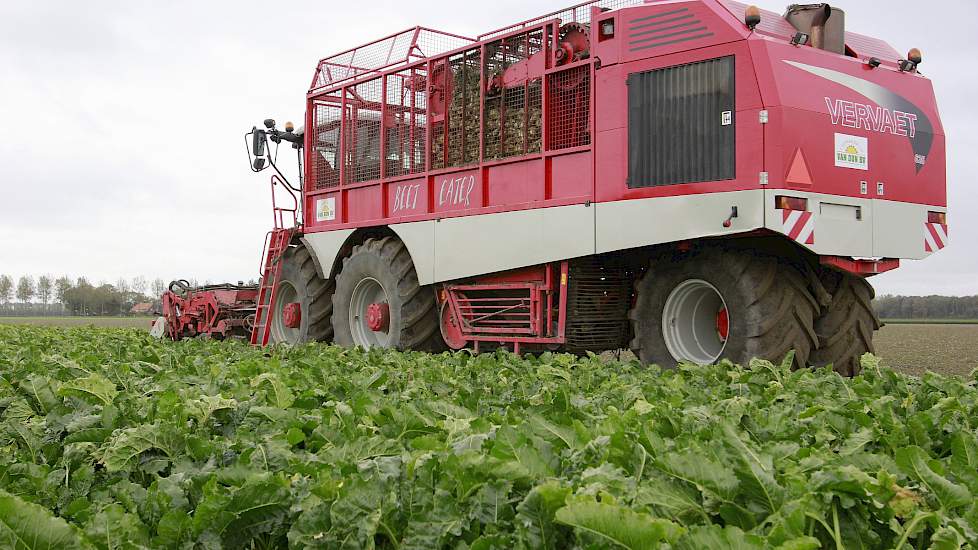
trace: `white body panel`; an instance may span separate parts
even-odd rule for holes
[[[354,231],[350,228],[325,232],[308,233],[303,236],[301,240],[312,256],[319,275],[324,279],[330,277],[333,263],[339,253],[342,246]]]
[[[798,243],[820,255],[872,258],[923,259],[931,254],[924,249],[923,229],[927,221],[929,211],[945,212],[947,208],[877,199],[847,197],[778,189],[765,190],[765,226],[773,231],[788,235],[791,229],[784,226],[782,212],[776,209],[775,197],[779,195],[806,198],[808,202],[808,211],[814,215],[814,243]]]
[[[685,240],[740,234],[764,228],[793,237],[791,223],[800,223],[800,234],[794,237],[799,244],[820,255],[865,258],[921,259],[927,256],[922,235],[929,211],[947,211],[943,208],[875,199],[837,196],[778,189],[753,190],[642,199],[525,210],[390,225],[409,250],[416,267],[419,283],[425,285],[578,257]],[[310,249],[322,276],[329,276],[339,251],[354,229],[305,234],[303,241]],[[808,198],[808,212],[788,215],[774,206],[777,195]],[[723,226],[735,206],[738,216],[730,220],[730,227]]]
[[[594,207],[582,205],[568,206],[443,219],[435,224],[435,270],[432,282],[439,282],[592,254],[594,253]]]
[[[741,191],[632,200],[601,203],[596,204],[596,252],[601,253],[702,237],[741,233],[764,227],[764,190]],[[737,207],[738,216],[730,220],[732,226],[725,228],[722,223],[729,218],[733,207]]]

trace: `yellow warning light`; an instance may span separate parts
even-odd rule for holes
[[[753,30],[761,21],[761,16],[760,11],[758,7],[754,5],[751,5],[746,8],[745,13],[745,23],[749,29]]]
[[[907,59],[917,65],[922,64],[922,56],[921,51],[917,48],[912,48],[908,53]]]
[[[294,130],[294,125],[291,121],[287,121],[285,124],[285,131],[288,132],[293,132]]]

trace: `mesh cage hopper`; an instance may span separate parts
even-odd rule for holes
[[[553,150],[590,145],[590,70],[590,66],[583,65],[552,73],[548,77],[549,94],[548,99],[548,150]]]
[[[381,78],[377,78],[346,88],[346,122],[345,129],[346,175],[347,183],[364,182],[380,178],[381,173],[381,129],[383,102],[382,93],[383,87]]]
[[[592,8],[599,8],[605,11],[614,10],[625,7],[642,5],[645,0],[592,0],[541,16],[479,35],[476,40],[483,40],[506,34],[524,28],[537,25],[552,19],[559,19],[564,23],[572,22],[586,24],[590,22]]]
[[[340,176],[338,158],[342,112],[341,107],[341,98],[335,96],[319,98],[313,105],[314,139],[311,144],[312,161],[309,168],[311,173],[308,179],[314,189],[325,189],[337,186],[340,182]]]
[[[367,74],[430,57],[453,50],[474,42],[474,39],[441,31],[420,27],[414,27],[320,60],[310,87],[310,91],[332,86],[344,81]]]
[[[386,166],[385,177],[393,177],[424,172],[427,116],[427,95],[426,91],[427,73],[425,66],[421,66],[388,75],[386,84],[388,121],[386,128],[387,133]]]

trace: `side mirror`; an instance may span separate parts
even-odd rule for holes
[[[253,156],[257,159],[265,155],[265,149],[266,133],[262,130],[253,127],[252,136],[252,150]]]

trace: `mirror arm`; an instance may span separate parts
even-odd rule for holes
[[[301,189],[294,187],[288,179],[279,169],[276,164],[271,157],[272,156],[267,156],[269,164],[275,171],[279,176],[287,187],[293,191],[301,193]],[[300,169],[301,172],[301,166]]]

